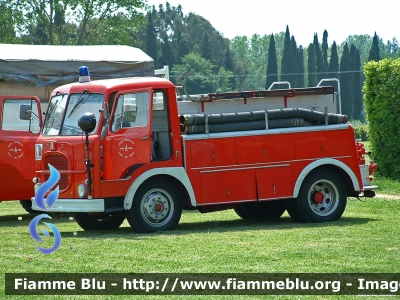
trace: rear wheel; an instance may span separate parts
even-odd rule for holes
[[[75,213],[73,214],[76,221],[81,228],[87,231],[92,230],[107,230],[119,228],[123,222],[125,218],[125,212],[119,212],[117,213],[110,213],[112,214],[104,213]]]
[[[162,178],[154,179],[142,185],[138,190],[134,197],[131,209],[126,211],[126,217],[130,225],[136,232],[143,233],[147,233],[174,229],[179,222],[182,212],[182,197],[179,191],[169,180]]]
[[[327,169],[320,169],[309,174],[304,181],[300,189],[297,199],[287,200],[287,209],[289,214],[295,221],[304,222],[328,222],[338,220],[342,215],[345,209],[347,201],[346,189],[342,180],[335,172]]]
[[[286,210],[284,201],[278,200],[274,200],[274,201],[252,202],[247,203],[243,203],[234,209],[238,216],[239,216],[243,219],[279,219]]]

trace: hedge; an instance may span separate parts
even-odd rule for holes
[[[365,108],[368,122],[368,130],[370,143],[374,161],[378,164],[380,175],[394,179],[400,179],[400,59],[393,60],[389,58],[377,62],[371,61],[364,65],[364,71],[366,79],[363,87]]]

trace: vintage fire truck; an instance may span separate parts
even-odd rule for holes
[[[54,204],[40,208],[32,197],[32,208],[52,212],[71,212],[79,225],[85,230],[98,230],[118,228],[126,218],[135,232],[151,232],[174,229],[178,224],[183,210],[197,210],[204,213],[232,208],[243,219],[265,219],[278,218],[287,210],[292,219],[301,222],[325,222],[338,220],[345,210],[347,197],[373,197],[376,186],[371,185],[370,180],[376,164],[365,164],[363,145],[355,141],[353,128],[340,112],[340,102],[333,86],[321,86],[306,88],[290,88],[243,92],[215,93],[202,96],[177,99],[177,87],[168,80],[152,77],[115,79],[91,81],[87,68],[81,67],[80,82],[60,86],[52,92],[42,131],[35,145],[36,172],[34,190],[38,190],[51,176],[53,167],[61,174],[58,183],[59,195]]]

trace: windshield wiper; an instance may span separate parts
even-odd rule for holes
[[[69,115],[68,114],[68,119],[72,114],[83,101],[85,99],[82,96],[86,93],[88,93],[88,91],[86,88],[81,95],[80,94],[79,99],[75,105],[72,109]]]

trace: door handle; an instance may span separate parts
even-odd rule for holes
[[[148,140],[149,138],[149,136],[145,136],[145,137],[140,138],[140,140]]]

